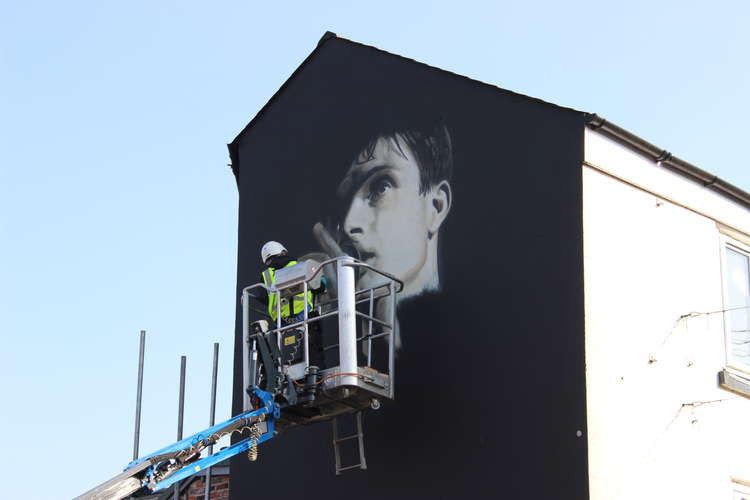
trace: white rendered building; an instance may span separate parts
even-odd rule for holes
[[[594,115],[585,134],[585,158],[583,167],[583,217],[585,288],[586,367],[590,498],[594,500],[649,499],[750,500],[750,222],[750,195],[676,158]]]

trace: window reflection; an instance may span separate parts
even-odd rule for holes
[[[750,260],[748,256],[731,248],[727,248],[727,273],[729,308],[728,314],[731,346],[731,356],[734,361],[750,367]]]

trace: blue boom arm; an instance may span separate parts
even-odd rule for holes
[[[179,481],[240,453],[248,451],[252,460],[257,454],[257,446],[275,436],[275,423],[280,415],[280,411],[271,394],[256,388],[254,393],[260,403],[259,408],[241,414],[129,463],[122,473],[80,496],[76,500],[120,500],[131,495],[146,486],[151,491],[162,490]],[[246,430],[250,431],[250,437],[204,458],[200,458],[201,452],[217,442],[221,437]]]
[[[255,393],[261,404],[260,408],[240,414],[228,420],[197,433],[150,454],[133,461],[126,466],[125,472],[147,462],[151,463],[142,476],[142,481],[151,491],[158,491],[228,458],[249,450],[274,437],[274,424],[280,413],[278,405],[274,403],[272,394],[255,388]],[[255,433],[250,437],[209,456],[199,459],[200,453],[222,437],[235,431],[239,432],[255,426]]]

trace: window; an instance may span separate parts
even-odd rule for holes
[[[725,321],[727,349],[727,364],[731,367],[750,373],[750,252],[743,247],[727,244],[725,248]]]
[[[732,500],[750,500],[750,487],[744,486],[747,483],[744,481],[734,480],[733,489],[733,493]]]

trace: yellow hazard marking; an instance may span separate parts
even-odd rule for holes
[[[200,466],[196,465],[195,467],[195,471],[197,472],[200,471],[201,467],[200,469]]]
[[[296,338],[293,334],[292,336],[289,336],[284,339],[284,345],[287,346],[292,345],[296,342]]]

